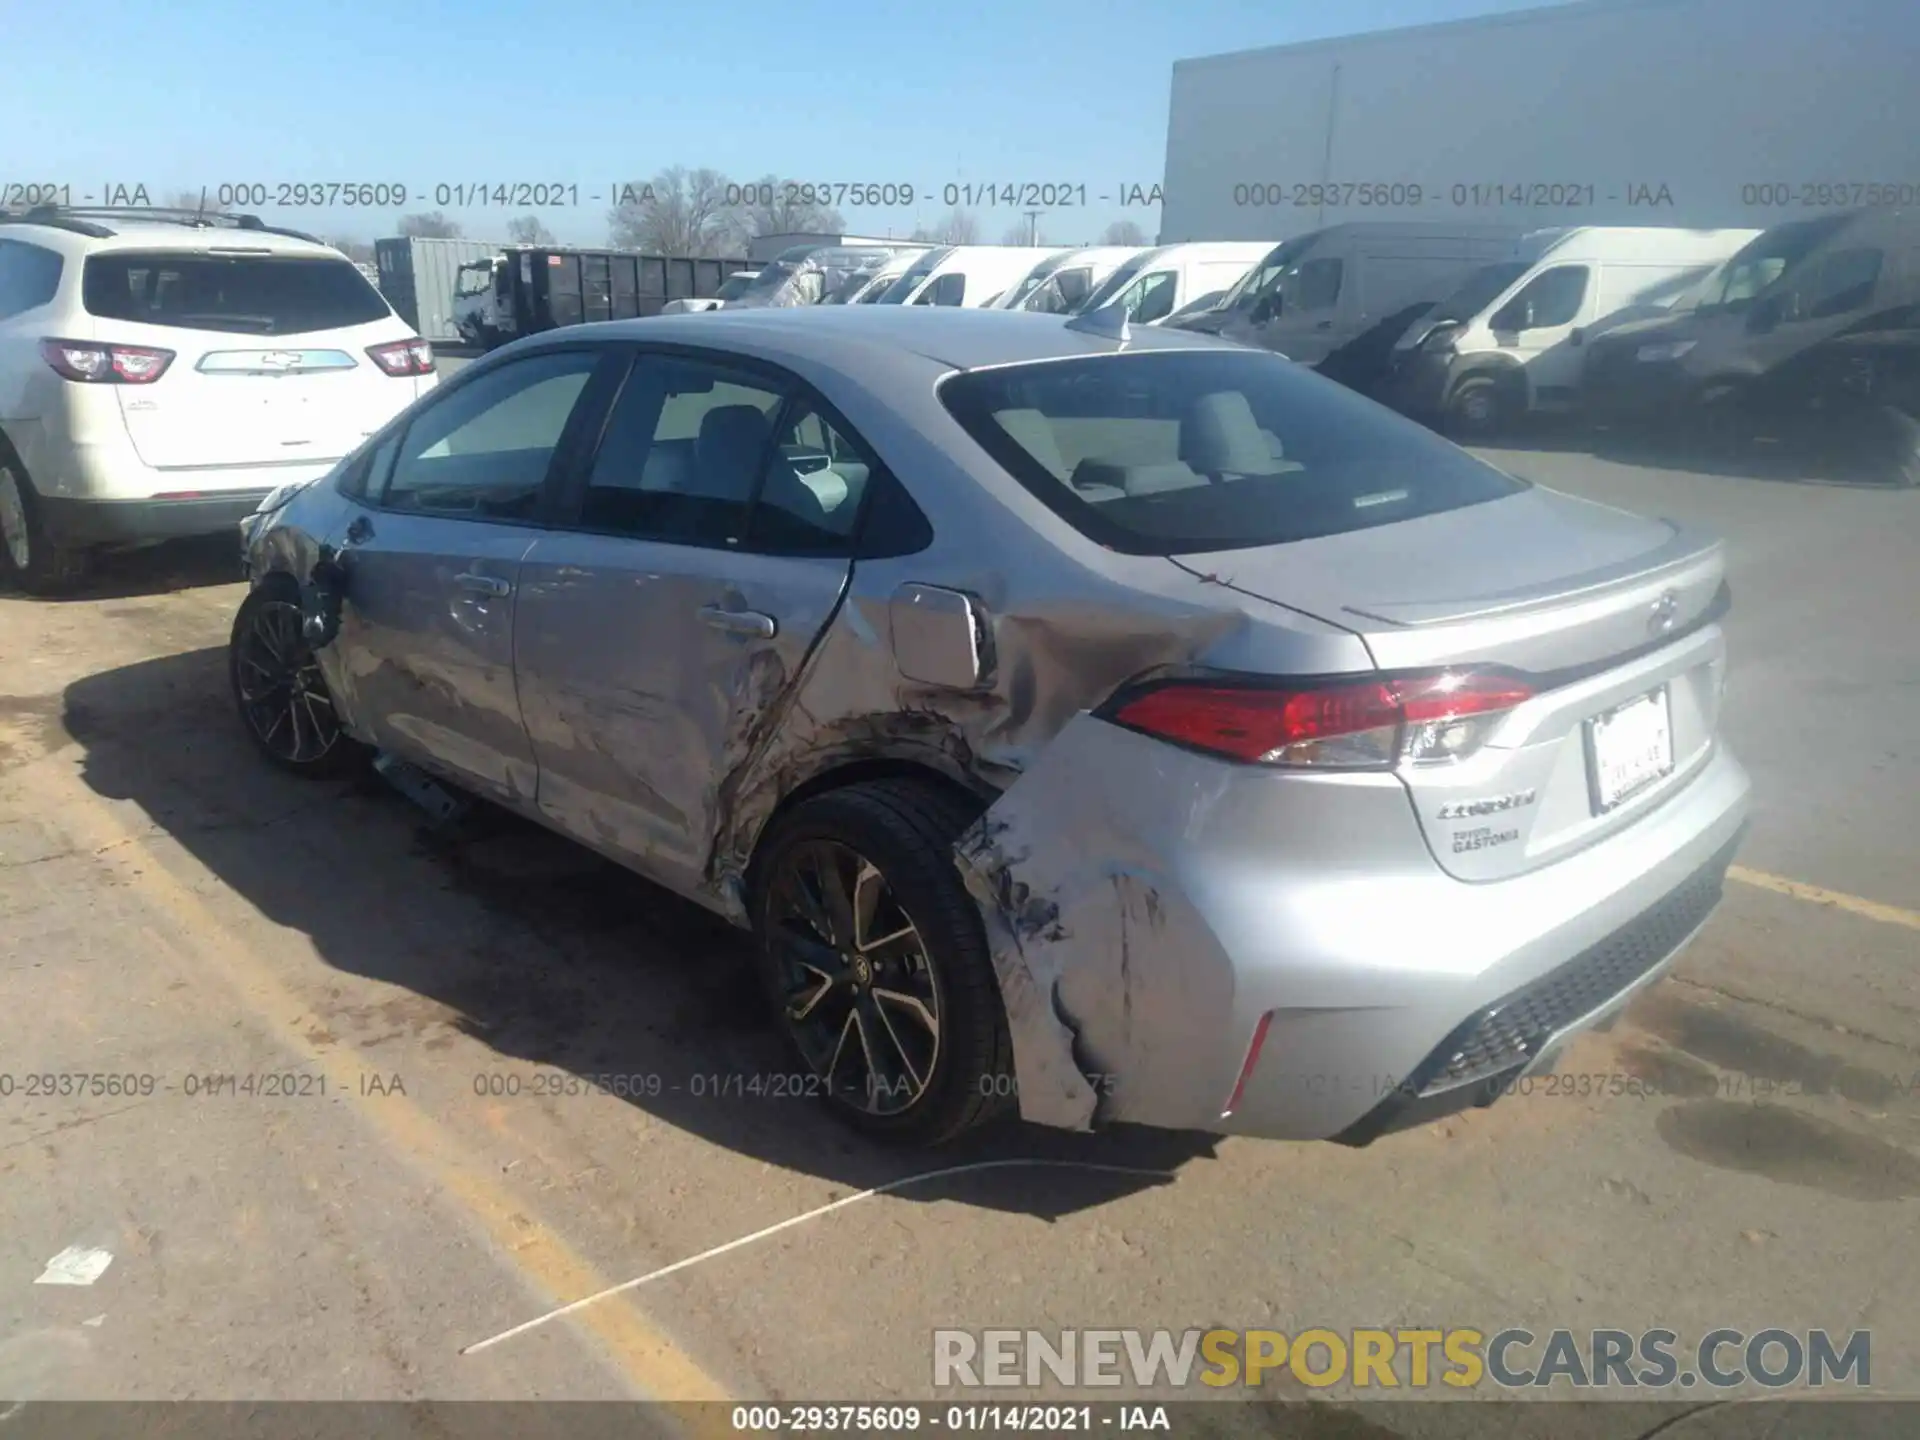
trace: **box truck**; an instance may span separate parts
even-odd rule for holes
[[[1913,205],[1920,180],[1920,128],[1914,125],[1913,57],[1920,52],[1920,4],[1896,0],[1588,0],[1457,22],[1175,62],[1172,73],[1161,240],[1287,237],[1342,221],[1521,222],[1523,227],[1603,225],[1754,229],[1847,208]]]
[[[437,237],[389,237],[375,240],[376,284],[398,314],[424,338],[437,344],[457,344],[462,339],[455,321],[455,288],[462,265],[490,258],[503,248],[501,242]]]

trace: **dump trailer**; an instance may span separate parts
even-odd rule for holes
[[[1601,225],[1763,229],[1783,221],[1867,206],[1913,206],[1920,181],[1920,127],[1914,126],[1914,57],[1920,53],[1920,4],[1899,0],[1587,0],[1573,4],[1177,62],[1173,64],[1160,241],[1268,238],[1279,240],[1344,221],[1521,222],[1525,228]]]
[[[671,300],[714,298],[729,276],[749,266],[746,258],[667,256],[615,250],[519,246],[467,262],[456,277],[454,311],[460,340],[489,349],[525,335],[573,324],[656,315]]]
[[[501,242],[437,237],[389,237],[375,240],[376,284],[395,309],[425,340],[448,345],[460,339],[455,320],[454,294],[457,276],[463,264],[495,255],[502,247]]]

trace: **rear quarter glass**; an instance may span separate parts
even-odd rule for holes
[[[1171,555],[1266,546],[1345,533],[1498,500],[1528,487],[1410,421],[1269,353],[1238,349],[1117,354],[967,372],[946,379],[938,393],[949,411],[990,456],[1037,498],[1090,539],[1125,554]]]
[[[109,251],[86,258],[82,280],[83,305],[95,317],[149,325],[265,336],[285,336],[358,326],[389,318],[393,313],[384,298],[348,260],[314,255],[234,255],[157,251]]]

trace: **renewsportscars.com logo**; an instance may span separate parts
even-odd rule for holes
[[[1543,1388],[1562,1383],[1580,1389],[1629,1389],[1851,1386],[1862,1390],[1871,1384],[1871,1331],[1851,1331],[1839,1342],[1827,1331],[1713,1329],[1688,1348],[1672,1330],[1556,1329],[1540,1337],[1522,1327],[1492,1331],[1456,1326],[1448,1329],[1304,1329],[1292,1335],[1276,1330],[936,1330],[933,1337],[933,1382],[936,1388],[1133,1387],[1257,1387],[1285,1375],[1307,1387],[1400,1388]]]

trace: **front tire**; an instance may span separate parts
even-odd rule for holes
[[[229,679],[242,725],[255,747],[277,768],[306,777],[328,777],[348,773],[364,756],[364,750],[344,733],[316,659],[302,632],[303,611],[297,587],[280,576],[264,582],[245,598],[234,620],[229,643]]]
[[[33,596],[51,596],[67,591],[84,579],[88,567],[86,553],[60,544],[46,532],[37,496],[18,457],[4,440],[0,440],[0,578]]]
[[[756,857],[749,885],[759,973],[789,1046],[837,1117],[870,1138],[906,1148],[945,1143],[1010,1111],[1013,1093],[1011,1045],[982,920],[953,863],[951,845],[975,815],[963,799],[926,782],[904,779],[860,783],[807,800],[778,821]]]
[[[1496,375],[1470,375],[1456,385],[1446,401],[1442,424],[1449,435],[1468,441],[1484,440],[1500,434],[1510,426],[1516,411],[1511,385]]]

